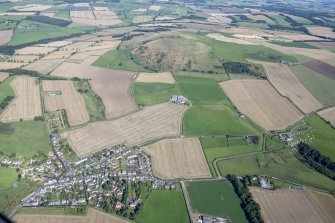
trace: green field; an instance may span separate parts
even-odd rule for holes
[[[250,122],[246,119],[240,118],[227,97],[215,81],[207,78],[190,77],[182,76],[177,76],[175,77],[179,84],[184,95],[190,100],[191,100],[192,106],[185,112],[183,122],[183,132],[185,136],[220,135],[236,135],[238,136],[248,134],[257,134],[259,130]]]
[[[271,43],[278,45],[290,47],[306,48],[313,49],[318,49],[318,48],[306,43],[302,42],[285,42],[275,41],[271,41]]]
[[[169,101],[169,97],[173,95],[181,95],[180,89],[179,89],[177,84],[155,83],[143,83],[135,82],[133,86],[132,93],[133,97],[134,97],[137,104],[144,105],[151,105]]]
[[[243,210],[240,205],[240,200],[230,183],[225,181],[209,181],[205,182],[192,182],[187,185],[187,189],[190,197],[192,209],[197,213],[206,214],[206,215],[222,217],[227,219],[231,222],[246,223],[248,222],[246,218]]]
[[[15,94],[13,90],[10,85],[10,83],[13,79],[14,77],[12,76],[10,77],[9,77],[5,80],[2,82],[0,82],[0,102],[4,100],[7,96],[15,96]]]
[[[311,169],[307,166],[298,160],[294,155],[289,149],[284,149],[279,151],[265,154],[261,154],[249,156],[242,157],[234,159],[219,161],[218,166],[222,175],[230,174],[234,174],[238,176],[251,175],[260,175],[265,174],[265,175],[277,177],[295,182],[312,186],[333,191],[335,191],[335,182],[329,178]]]
[[[308,68],[301,65],[297,65],[299,66],[295,66],[291,67],[291,69],[295,74],[303,85],[321,102],[324,106],[333,105],[335,104],[335,80],[329,78],[325,76],[315,72]]]
[[[25,181],[21,181],[23,182],[18,183],[16,187],[12,189],[3,191],[0,192],[0,213],[4,213],[4,214],[8,213],[12,210],[18,205],[20,204],[21,200],[22,199],[26,196],[33,191],[37,189],[38,184],[35,182]]]
[[[178,223],[188,223],[189,219],[183,195],[181,191],[168,191],[154,190],[149,196],[145,204],[136,221],[138,223],[158,223],[156,222],[165,223],[171,223],[169,222]]]
[[[8,168],[0,167],[0,191],[7,189],[9,189],[17,180],[17,175],[18,177],[16,170],[13,168]]]
[[[39,27],[28,30],[17,28],[15,29],[14,34],[9,44],[14,46],[17,45],[33,42],[45,39],[51,38],[64,37],[79,33],[84,33],[87,31],[93,30],[93,28],[91,27],[71,27],[73,28],[55,26],[47,24],[35,22],[25,20],[20,23],[21,26],[27,26],[31,24],[37,24],[38,26]]]
[[[32,157],[39,152],[46,153],[51,150],[49,143],[47,130],[44,122],[40,121],[25,121],[21,122],[16,122],[9,124],[0,124],[0,150],[6,154],[16,153],[16,156],[22,156],[28,158]]]
[[[131,54],[129,50],[125,49],[121,49],[123,50],[113,50],[108,52],[102,56],[96,61],[92,64],[95,66],[116,69],[126,70],[138,72],[142,72],[149,71],[141,65],[134,61],[135,59]]]

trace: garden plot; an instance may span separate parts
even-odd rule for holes
[[[304,115],[288,100],[280,95],[271,85],[268,81],[262,80],[232,80],[230,81],[222,82],[220,85],[232,102],[242,114],[247,115],[249,118],[262,127],[267,130],[282,130],[303,118]]]
[[[42,82],[43,91],[50,92],[44,98],[45,107],[47,111],[56,111],[65,108],[68,120],[70,126],[80,125],[89,121],[89,116],[85,104],[84,100],[80,93],[76,91],[72,82],[70,81],[52,81],[46,80]],[[52,93],[57,91],[61,91],[61,95],[53,95]]]
[[[35,78],[21,75],[23,76],[16,76],[15,79],[11,81],[10,86],[14,89],[15,97],[6,108],[0,115],[0,121],[4,122],[8,122],[19,121],[20,119],[25,120],[32,120],[38,116],[42,116],[40,93],[38,80]]]
[[[200,142],[198,138],[184,138],[180,139],[165,139],[150,145],[142,147],[143,151],[150,155],[152,162],[154,175],[164,179],[180,179],[187,178],[185,179],[196,178],[210,178],[211,174],[201,146]]]
[[[187,108],[186,106],[178,105],[171,103],[165,103],[142,108],[142,110],[121,118],[111,121],[98,122],[92,123],[85,127],[62,133],[61,138],[67,138],[71,147],[76,153],[80,157],[93,153],[113,145],[124,144],[132,146],[136,145],[140,145],[146,142],[167,137],[179,136],[181,130],[182,116]]]

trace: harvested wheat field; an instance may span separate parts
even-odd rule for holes
[[[326,76],[327,77],[333,79],[335,79],[335,67],[328,64],[324,62],[316,60],[312,61],[310,61],[303,64],[303,65],[316,72]]]
[[[317,26],[313,26],[315,27],[307,27],[308,31],[313,35],[315,35],[324,37],[329,38],[333,38],[334,40],[335,36],[335,32],[331,31],[333,30],[333,28]]]
[[[142,110],[121,118],[112,121],[98,122],[92,123],[85,127],[60,134],[62,138],[67,138],[71,147],[79,157],[81,157],[96,152],[109,146],[125,143],[127,145],[139,145],[149,141],[166,137],[178,136],[180,134],[182,118],[184,112],[187,108],[186,106],[182,106],[170,103],[165,103],[147,107]]]
[[[56,95],[52,96],[48,95],[44,97],[44,101],[45,107],[47,111],[54,111],[65,108],[68,120],[70,126],[80,125],[89,121],[89,116],[85,106],[85,102],[84,99],[80,93],[76,91],[72,81],[54,81],[46,80],[42,82],[43,91],[48,92],[61,91],[61,95]]]
[[[0,72],[0,82],[4,81],[9,75],[9,73],[5,72]]]
[[[47,74],[49,73],[62,63],[62,59],[49,59],[51,60],[40,59],[24,67],[24,69],[31,70],[39,72],[43,74]]]
[[[55,50],[55,48],[51,47],[42,47],[34,46],[30,46],[28,47],[23,48],[16,50],[15,49],[15,54],[26,55],[44,55],[49,53]]]
[[[39,57],[38,55],[13,55],[8,61],[8,62],[12,61],[12,62],[16,61],[14,62],[26,63],[30,63],[40,58]]]
[[[30,223],[34,222],[53,223],[92,223],[129,223],[129,221],[123,219],[103,212],[97,210],[92,208],[90,208],[86,216],[82,216],[60,215],[48,215],[26,214],[21,214],[15,215],[14,220],[17,223]]]
[[[133,23],[143,23],[148,22],[153,20],[153,17],[148,15],[144,15],[146,16],[135,16],[133,19]]]
[[[27,64],[27,63],[10,62],[9,62],[0,62],[0,69],[8,69],[19,68]]]
[[[13,89],[16,97],[10,103],[6,108],[0,115],[0,121],[5,122],[19,121],[22,117],[23,120],[33,120],[37,116],[42,116],[39,85],[38,80],[35,78],[21,75],[23,76],[17,76],[11,81],[10,85]]]
[[[34,46],[49,47],[54,47],[56,48],[65,46],[71,44],[72,42],[67,40],[64,40],[60,41],[56,41],[50,42],[43,44],[38,44]]]
[[[46,60],[59,59],[64,59],[69,57],[74,53],[70,51],[54,51],[56,52],[51,52],[53,53],[49,54],[42,58],[42,59]]]
[[[105,107],[105,115],[106,119],[110,119],[127,114],[136,110],[138,106],[135,102],[130,93],[132,83],[135,73],[133,72],[113,70],[104,68],[101,68],[83,64],[76,64],[72,63],[64,62],[50,74],[54,76],[69,77],[73,77],[86,78],[91,80],[89,81],[93,91],[101,98]]]
[[[281,130],[285,129],[292,124],[303,118],[304,115],[287,99],[279,95],[279,94],[271,85],[268,81],[262,80],[233,80],[220,83],[220,85],[232,102],[240,112],[246,115],[256,123],[267,130]]]
[[[150,145],[142,147],[143,151],[150,155],[152,161],[153,171],[154,175],[163,179],[179,179],[202,178],[207,178],[212,177],[199,140],[198,138],[181,138],[179,139],[165,139]]]
[[[261,62],[264,68],[268,78],[271,83],[277,90],[280,94],[290,99],[302,112],[306,114],[317,110],[323,107],[321,103],[305,88],[294,74],[286,65],[275,63],[271,63]]]
[[[1,31],[0,32],[0,46],[8,43],[8,41],[9,43],[13,34],[13,30],[3,30]]]
[[[326,109],[319,112],[318,113],[320,116],[328,122],[330,122],[332,126],[335,126],[335,107],[331,107],[331,108]]]
[[[155,11],[159,11],[161,7],[161,6],[152,5],[147,9],[150,10]]]
[[[160,73],[139,73],[135,81],[137,82],[150,83],[161,83],[174,84],[175,82],[175,80],[171,72],[164,72]]]
[[[305,190],[283,189],[274,191],[257,188],[249,188],[254,198],[261,208],[261,212],[265,222],[272,223],[278,222],[285,223],[300,222],[309,223],[313,223],[320,222],[329,223],[333,222],[332,216],[328,212],[327,210],[316,204],[314,200],[309,191]],[[333,203],[334,206],[334,200]]]
[[[213,39],[220,41],[229,43],[233,43],[243,45],[255,45],[257,44],[244,40],[235,38],[231,38],[223,36],[222,34],[216,33],[209,33],[211,34],[207,34],[207,36]]]

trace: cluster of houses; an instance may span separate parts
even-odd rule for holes
[[[187,98],[181,95],[174,95],[170,97],[170,101],[177,104],[187,104],[188,102]]]
[[[291,142],[289,141],[293,140],[293,136],[292,138],[291,135],[284,133],[277,133],[279,134],[275,134],[275,137],[280,140],[286,142]]]

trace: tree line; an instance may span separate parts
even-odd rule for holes
[[[47,16],[43,16],[39,15],[40,16],[28,16],[26,19],[26,20],[38,22],[47,24],[63,27],[69,26],[67,25],[71,24],[71,21],[67,20],[60,19],[56,18],[52,18]]]
[[[222,64],[226,72],[226,73],[243,74],[247,74],[262,79],[266,79],[266,77],[262,72],[262,70],[258,65],[254,65],[249,64],[245,63],[228,61],[229,62],[223,62]],[[255,69],[251,69],[252,67],[253,66],[254,66]]]
[[[309,145],[303,142],[301,142],[298,146],[298,150],[299,154],[303,157],[299,157],[300,159],[306,163],[311,167],[320,173],[324,175],[325,175],[333,180],[335,180],[335,163],[332,161],[327,157],[323,155],[318,151],[314,149]]]
[[[260,208],[259,204],[254,201],[252,195],[248,189],[248,188],[245,183],[244,185],[235,175],[227,175],[227,179],[231,182],[233,186],[235,191],[239,197],[241,201],[241,206],[243,209],[247,218],[250,223],[264,223],[264,221],[261,215]]]
[[[6,96],[0,103],[0,110],[5,109],[12,99],[14,99],[14,96]]]

